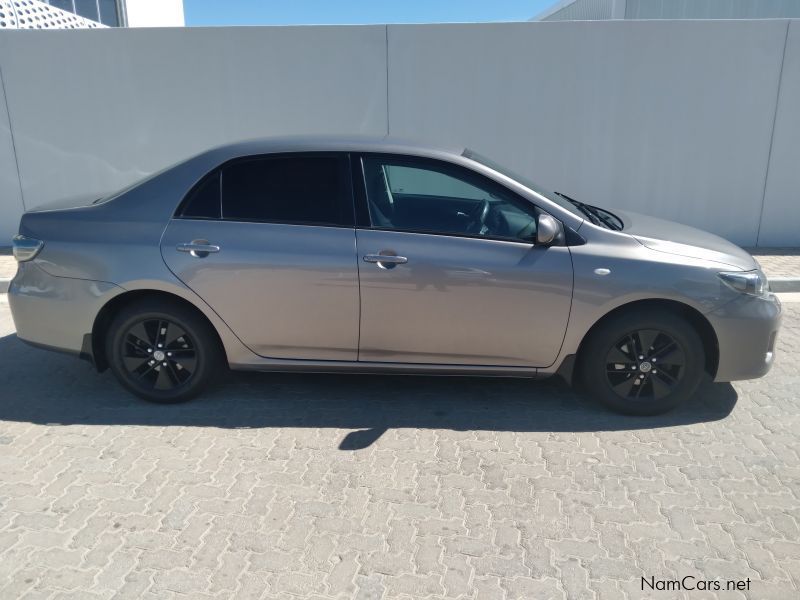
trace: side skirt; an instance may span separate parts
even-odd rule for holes
[[[262,362],[230,365],[231,370],[278,372],[341,373],[350,373],[357,374],[384,373],[414,375],[429,375],[528,378],[539,379],[549,377],[553,373],[542,373],[537,368],[464,365],[450,365],[415,363],[402,363],[354,361],[301,361],[266,359]]]

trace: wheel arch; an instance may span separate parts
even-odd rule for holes
[[[227,362],[227,350],[216,326],[203,311],[190,301],[176,294],[162,290],[146,289],[138,289],[124,292],[113,297],[98,311],[93,324],[91,335],[91,349],[92,361],[99,372],[105,371],[109,367],[107,359],[106,346],[106,334],[109,326],[120,310],[134,303],[146,298],[158,298],[178,304],[194,313],[205,321],[211,327]]]
[[[719,342],[714,328],[705,316],[695,308],[680,301],[664,299],[642,299],[623,304],[612,309],[599,318],[586,332],[582,338],[575,355],[565,358],[563,368],[559,369],[559,373],[571,383],[574,369],[579,362],[586,342],[597,328],[609,319],[623,313],[634,310],[658,310],[670,312],[678,315],[687,320],[699,335],[703,344],[705,359],[704,369],[713,379],[716,375],[719,362]]]

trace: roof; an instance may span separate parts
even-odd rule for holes
[[[274,153],[279,152],[324,151],[377,152],[406,154],[435,157],[443,155],[454,156],[461,156],[466,148],[462,146],[446,146],[388,136],[328,135],[310,135],[258,138],[222,145],[207,151],[216,155],[242,156],[249,154]]]

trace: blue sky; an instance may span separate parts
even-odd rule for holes
[[[184,0],[186,26],[236,25],[338,24],[453,22],[518,21],[529,19],[556,2],[556,0]]]

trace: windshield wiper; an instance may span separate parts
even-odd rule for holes
[[[560,192],[556,191],[554,193],[565,199],[581,211],[593,224],[600,225],[604,224],[600,217],[591,210],[589,206],[570,197]]]
[[[596,207],[590,207],[589,208],[594,211],[603,222],[607,223],[610,228],[618,231],[623,229],[623,224],[620,218],[606,210]]]
[[[605,216],[601,210],[576,200],[560,192],[557,191],[553,192],[571,203],[590,219],[589,220],[596,225],[603,225],[612,230],[621,230],[621,227]]]

